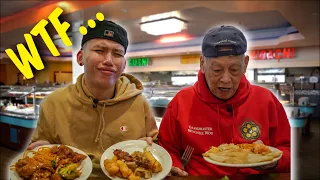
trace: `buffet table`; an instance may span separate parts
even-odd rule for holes
[[[30,137],[37,125],[37,119],[39,118],[33,115],[26,115],[7,112],[0,112],[0,145],[8,147],[14,149],[19,150],[25,147],[29,142],[28,142]]]
[[[317,104],[310,104],[306,106],[295,105],[289,104],[284,105],[284,107],[286,110],[286,112],[289,117],[288,116],[290,123],[291,127],[298,128],[302,128],[302,135],[309,135],[310,133],[310,124],[311,122],[310,118],[312,113],[314,112],[316,107],[317,107]],[[290,116],[293,111],[299,111],[300,116],[290,117]]]

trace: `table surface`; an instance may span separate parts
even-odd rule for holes
[[[282,173],[278,174],[265,174],[247,175],[238,175],[227,177],[231,180],[290,180],[290,173]],[[170,176],[172,177],[167,177],[166,180],[217,180],[221,179],[221,177],[219,178],[215,176],[194,176],[182,177]]]

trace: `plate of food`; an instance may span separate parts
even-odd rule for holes
[[[159,180],[164,178],[170,173],[172,165],[172,160],[168,152],[160,146],[154,143],[153,142],[152,146],[148,145],[146,141],[140,140],[131,140],[118,143],[110,147],[102,154],[100,162],[101,167],[103,171],[110,179],[121,180],[126,179],[133,180],[146,179]]]
[[[219,165],[219,166],[236,167],[242,168],[249,167],[256,167],[273,163],[279,160],[282,156],[282,152],[278,149],[273,147],[267,146],[261,143],[254,143],[250,144],[246,143],[240,144],[236,144],[230,143],[232,144],[223,144],[217,147],[212,146],[207,152],[203,153],[204,160],[212,164]]]
[[[82,180],[86,179],[90,176],[92,169],[92,163],[90,157],[82,151],[76,148],[70,146],[62,145],[46,145],[40,146],[32,150],[28,150],[16,157],[12,162],[10,168],[10,180],[35,179],[45,179],[58,180],[69,179]]]

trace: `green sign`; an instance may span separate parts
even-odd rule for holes
[[[145,57],[143,58],[130,58],[128,61],[128,65],[132,67],[141,66],[148,66],[149,64],[149,58]]]

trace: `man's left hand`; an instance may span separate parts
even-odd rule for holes
[[[151,137],[142,137],[144,138],[140,138],[137,140],[142,140],[146,141],[148,145],[152,145],[153,141]]]

